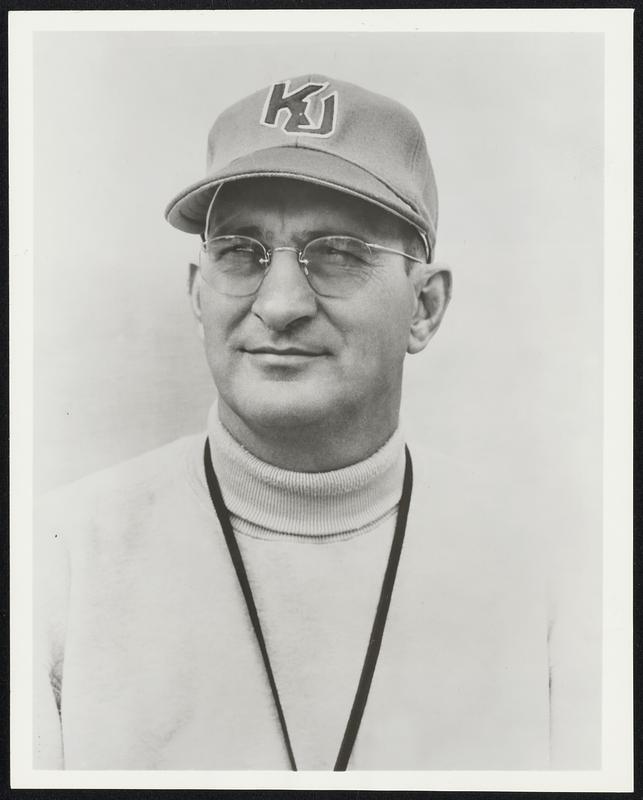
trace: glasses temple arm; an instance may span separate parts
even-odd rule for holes
[[[224,184],[222,183],[216,187],[211,200],[208,207],[205,220],[204,231],[202,237],[203,242],[207,242],[207,235],[209,227],[209,223],[212,210],[216,199],[220,191]]]
[[[385,246],[367,242],[368,247],[375,249],[400,255],[413,261],[417,263],[428,263],[421,259],[399,250]]]

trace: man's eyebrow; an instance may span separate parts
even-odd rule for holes
[[[331,229],[327,228],[322,228],[320,229],[307,229],[302,231],[299,238],[305,242],[311,241],[315,239],[327,236],[339,235],[344,236],[350,236],[351,234],[346,232],[342,229],[336,228]]]
[[[241,225],[235,225],[233,219],[221,221],[221,223],[212,226],[212,232],[218,235],[235,234],[248,236],[257,239],[261,240],[264,233],[258,226],[253,224]]]
[[[304,244],[318,238],[330,236],[342,236],[357,239],[366,242],[371,240],[368,233],[364,230],[347,229],[339,226],[332,228],[310,229],[304,231],[297,237]]]

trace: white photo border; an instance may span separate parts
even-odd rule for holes
[[[632,325],[632,125],[632,58],[632,9],[528,10],[472,10],[352,11],[14,11],[9,14],[10,210],[10,295],[11,555],[11,788],[108,788],[311,789],[579,791],[631,791],[633,787],[632,676]],[[588,772],[477,771],[371,772],[321,773],[314,772],[154,771],[52,771],[32,769],[31,621],[32,617],[31,557],[33,440],[33,40],[36,31],[80,31],[347,31],[514,32],[602,32],[605,45],[604,455],[604,530],[610,533],[604,540],[603,739],[602,769]]]

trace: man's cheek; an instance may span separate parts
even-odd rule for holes
[[[220,389],[219,384],[231,381],[239,370],[238,358],[240,354],[229,349],[224,341],[211,336],[206,338],[206,356],[210,371],[215,382]]]

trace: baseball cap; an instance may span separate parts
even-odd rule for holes
[[[418,230],[432,255],[435,243],[438,213],[437,187],[423,132],[413,113],[396,100],[367,90],[353,84],[320,75],[312,74],[279,81],[239,101],[221,113],[210,130],[207,147],[206,176],[186,188],[171,201],[164,215],[174,227],[189,233],[203,233],[208,209],[217,187],[229,181],[257,177],[285,177],[314,183],[353,195],[380,206],[408,222]]]

